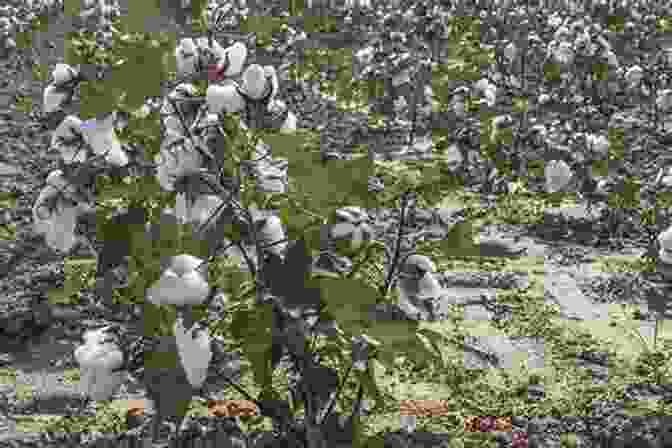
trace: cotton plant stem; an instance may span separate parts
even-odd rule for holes
[[[401,206],[400,211],[401,213],[393,257],[387,277],[384,284],[381,288],[380,291],[383,297],[387,297],[392,284],[395,268],[399,260],[401,253],[401,247],[403,235],[403,229],[405,225],[408,201],[408,196],[409,192],[405,192],[402,196],[401,201]]]

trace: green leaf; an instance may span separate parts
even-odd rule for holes
[[[374,365],[375,361],[367,362],[367,368],[365,372],[354,371],[359,383],[363,387],[365,395],[373,398],[375,408],[382,409],[385,407],[385,400],[384,395],[380,388],[376,382],[376,378],[374,370]]]
[[[270,384],[272,379],[272,369],[271,364],[270,351],[272,344],[272,335],[271,331],[273,322],[273,312],[271,304],[264,304],[252,310],[238,310],[234,312],[233,320],[230,329],[231,333],[236,340],[240,342],[242,350],[246,357],[251,363],[255,381],[258,385]],[[251,326],[250,322],[255,322],[255,326]]]
[[[322,293],[322,298],[326,304],[329,312],[344,330],[356,332],[364,327],[370,316],[370,311],[373,305],[377,304],[378,291],[374,288],[357,279],[338,279],[319,277],[316,281],[320,288]]]
[[[440,246],[441,251],[448,257],[453,257],[468,256],[473,255],[476,248],[476,246],[473,240],[474,231],[472,223],[470,220],[464,220],[454,224],[448,232],[446,236],[441,243]]]

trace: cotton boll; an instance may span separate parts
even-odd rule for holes
[[[276,69],[272,66],[263,66],[265,77],[266,82],[270,81],[271,85],[270,86],[271,92],[269,97],[269,101],[273,101],[274,97],[275,97],[279,90],[279,84]]]
[[[93,401],[109,400],[119,388],[125,380],[125,372],[110,372],[109,370],[101,368],[90,368],[84,376],[86,380],[84,387],[85,392]]]
[[[52,72],[53,84],[59,86],[67,83],[72,80],[76,77],[77,73],[70,65],[66,64],[58,63]]]
[[[181,40],[180,44],[175,51],[177,74],[181,76],[189,75],[194,73],[197,60],[197,53],[196,55],[197,48],[192,38],[185,38]]]
[[[50,220],[50,224],[45,235],[45,239],[48,246],[55,250],[65,252],[69,252],[74,246],[78,240],[75,234],[75,230],[77,221],[78,213],[77,207],[68,206],[64,206],[60,211],[53,214]]]
[[[659,234],[658,238],[658,242],[660,247],[659,254],[660,261],[667,264],[672,264],[672,227],[670,227]]]
[[[247,58],[247,48],[242,42],[237,42],[224,50],[224,58],[228,58],[229,64],[223,75],[227,77],[232,77],[240,75],[244,64]]]
[[[625,79],[628,84],[632,86],[636,86],[640,84],[644,76],[644,71],[640,66],[636,65],[627,70],[625,74]]]
[[[546,186],[547,192],[552,193],[560,191],[569,185],[573,174],[567,163],[561,160],[554,160],[547,163],[545,170]]]
[[[428,299],[437,298],[441,296],[442,289],[437,279],[434,274],[436,270],[434,263],[428,257],[415,254],[408,257],[404,262],[401,267],[397,284],[397,291],[399,298],[399,306],[407,315],[416,317],[424,313],[425,307],[423,303]]]
[[[119,167],[127,165],[129,161],[128,157],[122,147],[115,130],[114,124],[116,117],[116,113],[111,113],[104,120],[96,119],[92,119],[82,123],[80,126],[84,139],[91,147],[94,153],[98,155],[105,155],[106,162]]]
[[[201,329],[197,331],[196,324],[186,331],[182,318],[178,318],[175,323],[173,329],[180,359],[188,380],[194,388],[200,388],[207,377],[207,370],[213,354],[211,348],[209,335],[207,329]]]
[[[81,130],[82,121],[77,116],[68,115],[61,123],[52,135],[51,146],[58,149],[65,164],[70,164],[76,162],[82,163],[86,161],[87,157],[87,153],[86,148],[80,146],[79,142],[67,143],[68,140],[76,139]]]
[[[656,100],[656,104],[659,109],[663,112],[669,112],[672,108],[672,89],[664,89],[659,92]]]
[[[155,304],[192,305],[202,303],[209,293],[209,288],[207,280],[207,271],[206,266],[201,259],[187,254],[183,254],[172,258],[170,266],[164,271],[159,279],[148,291],[147,295],[149,301]]]
[[[194,148],[190,141],[185,139],[181,135],[169,132],[162,143],[162,147],[159,154],[155,156],[154,160],[157,165],[157,169],[156,176],[162,188],[167,191],[174,191],[175,187],[175,182],[181,177],[198,172],[203,164],[203,157],[199,151]]]
[[[219,114],[223,111],[230,113],[240,112],[245,106],[244,100],[238,92],[235,85],[230,84],[225,86],[211,85],[209,86],[206,92],[206,103],[211,113]]]
[[[48,114],[56,111],[60,109],[62,105],[67,99],[70,95],[66,92],[62,92],[54,85],[49,85],[45,90],[43,96],[43,109],[44,113]]]
[[[293,112],[289,111],[287,117],[280,130],[284,133],[290,133],[296,131],[298,122],[298,120],[296,116]]]
[[[247,68],[243,74],[242,87],[249,96],[253,99],[261,99],[266,91],[266,72],[259,64],[252,64]]]

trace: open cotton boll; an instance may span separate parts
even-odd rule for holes
[[[80,391],[95,401],[107,400],[111,398],[125,380],[125,372],[112,372],[104,368],[80,368]]]
[[[609,142],[607,137],[603,135],[589,134],[586,137],[587,147],[593,152],[603,157],[608,155],[609,146]]]
[[[85,344],[97,344],[104,343],[110,336],[106,331],[111,327],[107,326],[96,330],[89,330],[84,333],[82,338]]]
[[[547,192],[552,193],[560,191],[567,187],[571,180],[573,173],[567,163],[561,160],[552,160],[546,165],[545,170],[546,188]]]
[[[644,71],[640,66],[636,65],[627,70],[624,77],[626,81],[629,85],[634,86],[638,85],[642,80],[644,76]]]
[[[81,127],[82,121],[77,117],[73,115],[68,115],[61,123],[52,135],[51,146],[57,148],[65,164],[69,164],[77,162],[82,163],[86,161],[87,157],[87,151],[85,147],[81,147],[80,143],[75,140],[81,131]],[[74,140],[70,144],[68,140]]]
[[[75,350],[74,355],[75,359],[79,365],[83,367],[104,368],[110,370],[118,369],[123,364],[123,354],[115,343],[106,342],[100,343],[93,341],[82,345]]]
[[[298,122],[298,120],[296,116],[293,112],[289,111],[287,117],[280,130],[281,132],[286,133],[296,131]]]
[[[187,254],[183,254],[172,258],[170,266],[164,271],[159,279],[148,291],[147,296],[149,301],[154,304],[193,305],[202,303],[209,294],[209,286],[207,280],[207,266],[201,259]]]
[[[223,199],[216,195],[200,195],[194,203],[190,211],[190,221],[201,225],[205,224],[209,219],[213,219],[212,216],[219,208],[223,203]]]
[[[272,66],[268,65],[263,67],[265,76],[266,82],[270,81],[270,86],[271,92],[269,97],[269,101],[273,101],[279,89],[279,83],[277,74],[276,69]]]
[[[663,112],[667,112],[672,110],[672,89],[664,89],[659,92],[656,100],[656,104],[659,109]]]
[[[238,92],[235,84],[223,85],[225,86],[213,85],[209,86],[206,92],[206,103],[211,113],[219,114],[223,111],[230,113],[240,112],[244,108],[245,104],[243,97]]]
[[[245,71],[242,76],[242,87],[248,96],[253,99],[261,99],[267,90],[266,81],[266,72],[263,67],[257,64],[251,64]]]
[[[48,114],[58,110],[70,95],[66,92],[60,92],[54,84],[47,86],[44,92],[43,97],[43,109],[44,113]]]
[[[102,120],[93,118],[84,122],[80,126],[85,141],[89,144],[96,155],[105,155],[106,162],[119,167],[127,165],[129,161],[128,157],[122,148],[121,143],[117,137],[114,125],[116,113],[112,113]]]
[[[399,86],[406,83],[410,83],[410,74],[408,69],[403,70],[392,77],[392,85],[395,87]]]
[[[211,215],[215,213],[224,201],[217,195],[208,195],[204,194],[197,197],[196,200],[188,201],[185,193],[178,193],[176,199],[175,215],[184,223],[191,223],[199,226],[207,222]]]
[[[247,48],[242,42],[236,42],[224,50],[222,57],[224,60],[228,60],[228,66],[224,72],[224,76],[229,77],[238,76],[242,72],[243,66],[247,58]]]
[[[50,223],[45,234],[45,240],[48,246],[55,250],[65,252],[69,252],[74,246],[78,240],[75,232],[79,211],[76,206],[64,206],[61,210],[53,214],[50,219]]]
[[[178,318],[175,323],[173,328],[179,356],[188,380],[194,388],[200,388],[207,377],[207,373],[208,367],[213,355],[210,344],[211,342],[207,329],[200,329],[197,331],[196,325],[192,326],[189,330],[185,329],[182,318]]]
[[[154,160],[157,165],[157,169],[156,176],[162,188],[167,191],[174,191],[175,187],[175,182],[181,177],[198,172],[203,164],[203,157],[199,151],[194,147],[191,141],[187,140],[181,135],[172,132],[168,132],[162,143],[162,147],[159,154],[155,156]]]
[[[67,64],[57,63],[53,71],[52,72],[53,84],[58,86],[69,82],[74,79],[77,75],[77,71]]]
[[[197,53],[196,55],[197,48],[192,38],[183,38],[180,43],[175,49],[176,65],[178,75],[183,76],[193,74],[195,71],[195,67],[197,60]]]
[[[667,264],[672,264],[672,227],[670,227],[658,235],[658,241],[660,246],[659,255],[660,261]]]

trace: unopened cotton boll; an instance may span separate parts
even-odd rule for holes
[[[552,160],[546,165],[545,170],[546,188],[547,192],[552,193],[560,191],[569,185],[573,174],[572,173],[571,169],[567,163],[561,160]]]
[[[207,280],[207,266],[202,259],[186,254],[182,254],[172,258],[169,267],[165,269],[158,281],[148,290],[147,297],[150,302],[156,304],[168,304],[180,306],[185,305],[194,305],[201,304],[209,294],[209,286]]]
[[[188,380],[194,388],[200,388],[203,384],[207,376],[208,367],[212,358],[211,341],[207,329],[197,329],[195,324],[188,330],[185,329],[182,317],[178,318],[175,323],[173,328],[180,359]]]

